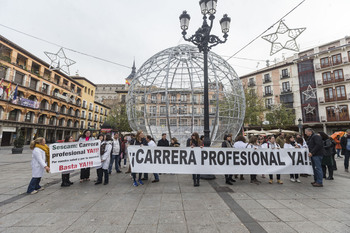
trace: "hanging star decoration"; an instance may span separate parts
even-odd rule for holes
[[[305,113],[308,114],[312,114],[313,116],[315,108],[316,107],[312,107],[309,103],[307,106],[308,107],[304,107]]]
[[[58,70],[62,71],[67,74],[70,75],[70,73],[69,66],[70,66],[76,63],[76,62],[66,57],[66,56],[62,47],[57,53],[44,52],[46,56],[50,59],[51,63],[49,69],[52,70]]]
[[[342,111],[345,107],[346,106],[336,106],[334,110],[335,113],[341,113]]]
[[[309,85],[306,91],[302,92],[303,95],[305,95],[305,100],[314,99],[316,98],[316,89],[311,87],[311,85]]]
[[[299,48],[296,42],[296,38],[307,28],[303,28],[289,29],[283,21],[281,20],[278,27],[276,32],[261,37],[265,40],[271,43],[271,47],[270,54],[271,56],[276,53],[282,50],[282,49],[286,49],[299,52]]]
[[[278,103],[279,104],[271,105],[271,110],[273,111],[277,111],[281,110],[282,104]]]

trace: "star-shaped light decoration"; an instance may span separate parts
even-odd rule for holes
[[[311,85],[309,85],[306,91],[303,91],[302,94],[305,95],[305,100],[310,100],[308,99],[314,98],[312,99],[316,98],[316,89],[311,87]]]
[[[303,28],[289,29],[283,21],[281,20],[278,27],[276,32],[263,36],[262,37],[262,38],[271,43],[271,47],[270,54],[271,56],[276,53],[282,50],[282,49],[286,49],[299,52],[299,48],[296,42],[296,38],[307,28]]]
[[[307,106],[308,107],[304,107],[305,113],[308,114],[312,114],[313,116],[315,108],[316,107],[312,107],[309,103]]]
[[[341,113],[342,111],[345,107],[346,106],[336,106],[334,110],[335,113]]]
[[[273,111],[277,111],[281,110],[281,108],[282,104],[278,103],[279,104],[271,105],[271,110]]]
[[[66,57],[65,53],[64,52],[62,47],[57,53],[44,52],[47,57],[51,60],[51,63],[49,69],[52,70],[59,70],[64,72],[69,75],[70,75],[69,66],[70,66],[76,63],[76,62]]]

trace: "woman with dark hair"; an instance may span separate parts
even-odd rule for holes
[[[82,183],[84,181],[89,181],[90,179],[90,168],[83,168],[81,169],[80,178],[80,183]],[[89,130],[85,130],[81,136],[80,135],[79,142],[91,141],[95,140],[95,138],[91,136],[91,131]]]
[[[262,144],[262,147],[260,148],[267,148],[276,149],[280,149],[280,147],[276,142],[276,141],[275,137],[270,135],[267,139],[267,143]],[[277,179],[277,183],[279,184],[283,184],[283,182],[280,178],[281,175],[280,174],[276,174]],[[273,184],[273,174],[269,174],[269,184]]]
[[[295,143],[295,141],[294,136],[292,135],[287,135],[286,138],[284,146],[284,149],[292,149],[299,148],[299,146],[298,145],[294,146],[292,145],[297,143]],[[295,182],[300,183],[301,181],[299,179],[299,174],[290,174],[290,180],[291,182]]]
[[[334,180],[333,175],[333,160],[332,158],[334,150],[334,146],[331,141],[329,137],[326,133],[322,132],[319,132],[320,137],[321,136],[323,143],[324,148],[326,152],[324,158],[323,156],[322,162],[323,178],[325,178],[327,180]],[[327,167],[328,169],[329,176],[327,178],[326,175]]]
[[[148,144],[145,138],[144,134],[142,130],[139,130],[136,135],[134,141],[129,145],[138,145],[142,146],[143,145],[147,146]],[[142,175],[142,173],[139,173],[138,182],[136,180],[136,173],[131,173],[133,178],[133,184],[135,187],[139,185],[139,184],[142,185],[144,184],[141,179]]]
[[[66,171],[62,172],[62,180],[61,187],[67,187],[73,184],[74,183],[70,181],[70,175],[71,171]],[[65,138],[64,142],[74,142],[74,140],[72,136],[71,135],[67,135]]]
[[[222,147],[225,148],[231,148],[233,147],[232,142],[232,135],[230,134],[226,134],[224,137],[224,141],[222,143]],[[232,178],[234,176],[231,174],[226,174],[225,176],[225,180],[226,184],[233,185],[232,181],[233,182],[235,182],[237,181]]]
[[[247,147],[246,138],[242,135],[238,135],[235,139],[235,143],[233,144],[233,148],[245,148]],[[244,178],[242,174],[240,176],[240,180],[244,180]],[[235,175],[235,178],[238,178],[238,175]]]
[[[193,132],[195,133],[192,133],[191,138],[188,139],[187,142],[186,146],[189,147],[203,147],[203,144],[199,137],[199,134],[197,132]],[[194,182],[194,186],[196,187],[200,186],[200,174],[192,174],[193,182]]]
[[[252,136],[249,140],[249,142],[247,146],[245,147],[248,148],[252,148],[256,149],[260,148],[260,146],[258,142],[258,137],[254,136]],[[259,185],[261,183],[256,177],[258,176],[255,174],[251,174],[250,177],[250,183],[253,183]]]
[[[171,138],[170,148],[171,147],[180,147],[180,143],[178,141],[176,137],[175,137]]]
[[[97,181],[95,184],[96,185],[101,184],[103,176],[104,176],[104,182],[103,184],[105,185],[109,183],[109,178],[108,169],[110,161],[110,157],[112,148],[112,143],[113,141],[111,135],[107,135],[105,136],[105,140],[103,140],[103,135],[99,135],[99,139],[100,137],[102,140],[100,149],[101,161],[101,166],[97,167],[96,166],[97,176],[98,176]]]

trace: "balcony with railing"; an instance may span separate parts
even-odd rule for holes
[[[265,76],[263,81],[264,85],[266,83],[268,83],[272,81],[270,76]]]
[[[290,77],[290,76],[289,72],[285,72],[280,75],[280,79],[285,79]]]
[[[273,92],[271,91],[269,92],[264,92],[263,95],[265,97],[272,96],[273,94]]]
[[[290,87],[288,88],[282,88],[281,92],[281,96],[283,94],[288,94],[292,93],[292,88]]]

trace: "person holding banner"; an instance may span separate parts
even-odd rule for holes
[[[192,137],[188,139],[186,145],[188,147],[203,147],[203,144],[199,137],[199,134],[196,132],[195,132],[190,136]],[[195,188],[196,187],[200,186],[200,174],[193,174],[192,176]]]
[[[31,164],[32,168],[32,178],[28,186],[27,193],[30,194],[35,194],[39,191],[44,190],[44,188],[39,185],[41,178],[43,175],[44,171],[48,172],[51,170],[50,169],[46,162],[48,160],[45,158],[50,157],[49,147],[46,144],[46,140],[42,137],[40,137],[30,142],[30,149],[33,150],[32,155],[32,160]]]
[[[280,147],[276,142],[275,137],[270,135],[269,137],[268,135],[268,139],[267,143],[262,144],[261,148],[265,148],[265,149],[269,148],[274,149],[280,149]],[[280,174],[276,174],[277,179],[277,183],[279,184],[283,184],[283,181],[281,181],[280,176],[281,176]],[[269,184],[273,184],[273,174],[269,174]]]
[[[156,147],[157,146],[153,138],[149,135],[146,136],[146,141],[148,142],[148,146],[152,147]],[[155,179],[151,182],[154,183],[159,182],[159,174],[157,173],[153,173]]]
[[[104,183],[102,184],[107,185],[109,182],[109,177],[108,170],[110,162],[110,157],[112,149],[112,143],[113,141],[111,135],[106,135],[105,139],[106,140],[101,142],[100,152],[101,158],[101,166],[97,167],[96,166],[97,176],[97,182],[94,184],[97,185],[102,183],[102,180],[104,174]]]
[[[247,147],[246,138],[242,135],[238,135],[235,139],[235,143],[233,144],[233,148],[245,148]],[[241,173],[240,177],[240,180],[244,180],[244,176]],[[235,178],[238,178],[238,175],[235,175]]]
[[[258,142],[258,138],[256,136],[252,136],[249,140],[249,142],[247,146],[245,147],[248,148],[252,148],[257,149],[261,148]],[[258,185],[261,183],[258,179],[257,181],[257,175],[255,174],[251,174],[250,177],[250,183],[253,183]]]
[[[285,149],[292,149],[299,148],[299,147],[295,142],[294,136],[292,135],[287,135],[286,138],[284,146]],[[299,183],[301,182],[299,178],[299,174],[290,174],[290,180],[291,182],[295,182]],[[293,146],[293,144],[296,144],[296,146]]]
[[[62,180],[61,187],[67,187],[73,184],[74,183],[70,181],[70,172],[72,171],[66,171],[62,172]],[[74,142],[74,140],[72,136],[71,135],[67,135],[69,136],[66,136],[64,142]]]
[[[222,143],[222,147],[225,148],[230,148],[234,147],[232,145],[232,135],[230,134],[226,134],[224,137],[224,141]],[[233,182],[235,182],[237,181],[232,178],[233,176],[232,174],[228,175],[229,174],[225,174],[225,182],[226,184],[233,185],[232,181]]]
[[[141,145],[139,146],[145,145],[147,146],[148,144],[145,138],[142,130],[139,130],[136,135],[134,141],[130,144],[133,145]],[[142,175],[142,173],[139,173],[139,178],[137,183],[136,178],[136,173],[132,173],[133,181],[133,186],[137,187],[139,182],[140,185],[143,185],[143,183],[141,179]]]
[[[80,183],[82,183],[84,181],[89,181],[90,179],[90,167],[88,168],[82,168],[80,174]],[[79,141],[85,142],[86,141],[91,141],[95,140],[95,138],[91,136],[91,132],[89,130],[85,130],[79,139]]]

